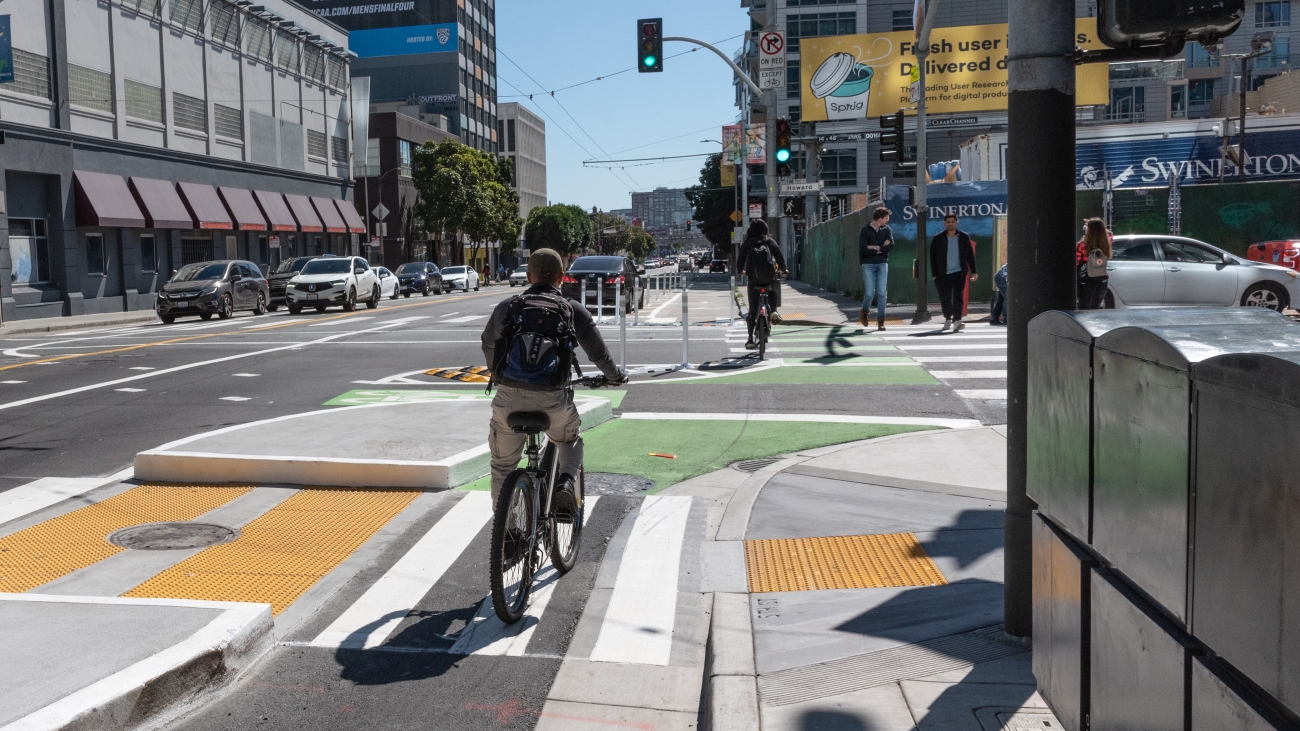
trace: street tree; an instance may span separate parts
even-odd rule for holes
[[[700,174],[700,184],[686,189],[685,195],[694,207],[693,220],[699,222],[699,229],[711,243],[721,251],[730,254],[732,250],[731,233],[735,224],[729,216],[736,210],[735,197],[735,187],[721,187],[721,157],[718,153],[707,158]]]
[[[545,248],[553,249],[562,255],[571,255],[592,244],[593,238],[591,222],[586,212],[581,207],[565,204],[534,207],[529,215],[525,230],[525,238],[528,242],[530,250]]]
[[[475,261],[486,244],[492,240],[510,241],[517,246],[519,224],[517,194],[509,187],[513,168],[508,164],[502,165],[495,156],[476,150],[451,138],[435,144],[429,141],[415,150],[413,157],[413,178],[419,197],[415,212],[425,230],[436,235],[439,241],[445,233],[458,242],[464,239],[470,244],[469,261]]]

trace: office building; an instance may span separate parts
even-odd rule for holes
[[[694,214],[694,208],[686,197],[684,189],[661,187],[649,192],[632,192],[632,218],[642,222],[642,227],[651,230],[664,230],[675,227],[684,227]]]
[[[497,122],[501,156],[511,160],[514,168],[514,187],[520,198],[520,217],[526,221],[531,210],[535,207],[547,205],[546,150],[546,128],[543,120],[518,103],[501,103]]]
[[[82,0],[8,0],[3,7],[12,25],[14,80],[0,85],[0,130],[6,134],[0,157],[0,315],[5,320],[149,309],[170,272],[189,262],[239,257],[269,268],[285,257],[303,253],[351,253],[364,226],[351,207],[349,81],[346,31],[289,0],[268,0],[257,6],[220,0],[131,0],[110,5]]]

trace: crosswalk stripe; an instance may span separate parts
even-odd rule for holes
[[[677,496],[649,496],[643,502],[623,554],[615,584],[591,657],[591,661],[614,662],[667,666],[670,659],[677,602],[680,560],[692,498]]]
[[[921,364],[944,363],[963,363],[986,362],[1007,362],[1008,358],[1006,355],[980,355],[976,356],[917,356],[912,359]]]
[[[916,350],[988,350],[1007,349],[1007,343],[955,343],[950,345],[928,344],[924,345],[902,344],[898,344],[896,347],[901,350],[911,351]]]
[[[486,492],[470,492],[441,519],[387,572],[310,644],[319,647],[371,648],[382,643],[459,557],[492,515],[491,496]]]
[[[114,480],[106,478],[78,478],[46,477],[19,486],[0,493],[0,525],[26,516],[69,498],[78,496]]]
[[[967,370],[945,371],[931,371],[930,374],[939,379],[966,379],[975,378],[996,379],[1000,378],[1004,380],[1007,376],[1007,370],[1001,370],[990,369],[986,370]]]
[[[955,393],[962,398],[978,400],[1006,400],[1008,397],[1007,389],[956,389]]]

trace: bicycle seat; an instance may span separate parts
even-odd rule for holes
[[[507,417],[507,424],[516,432],[534,434],[546,431],[550,425],[549,416],[544,412],[512,412]]]

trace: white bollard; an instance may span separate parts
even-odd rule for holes
[[[736,286],[734,274],[730,277],[729,296],[729,317],[728,322],[729,326],[735,321],[736,302],[735,290]]]
[[[616,282],[616,305],[618,321],[620,326],[620,358],[621,368],[626,372],[627,366],[627,339],[626,320],[622,303],[622,282]]]
[[[681,297],[682,307],[683,347],[683,357],[682,368],[691,368],[689,356],[689,319],[688,296],[686,289],[683,288]]]
[[[597,323],[603,322],[604,315],[603,306],[604,275],[597,275],[598,286],[597,293]]]
[[[639,326],[639,314],[641,299],[640,295],[641,291],[640,286],[639,276],[634,278],[633,291],[633,298],[634,326]]]
[[[587,296],[586,283],[587,279],[584,275],[580,281],[581,305],[585,310],[587,306]]]

